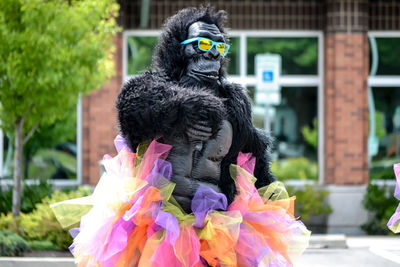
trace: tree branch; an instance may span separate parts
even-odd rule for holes
[[[34,132],[35,132],[39,125],[39,123],[36,123],[32,128],[28,134],[27,134],[23,140],[23,145],[25,145],[27,141],[31,138]]]

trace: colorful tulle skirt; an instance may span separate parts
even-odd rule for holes
[[[104,162],[105,170],[92,196],[58,203],[52,207],[61,224],[65,227],[71,227],[80,220],[80,227],[71,229],[74,240],[70,248],[78,266],[241,266],[292,266],[308,245],[310,233],[302,223],[294,217],[294,197],[289,197],[282,183],[276,182],[257,190],[254,185],[256,178],[252,175],[256,159],[250,154],[239,154],[237,164],[230,167],[231,176],[236,182],[237,194],[233,202],[228,206],[226,196],[205,186],[200,186],[192,201],[192,214],[186,214],[172,196],[174,185],[169,179],[172,174],[172,166],[166,159],[171,146],[153,141],[149,144],[143,144],[138,147],[137,153],[132,153],[119,139],[116,144],[119,154],[115,157],[105,156]]]
[[[389,229],[395,233],[400,233],[400,204],[399,204],[395,212],[391,217],[387,225]],[[394,165],[394,170],[396,178],[396,184],[395,188],[394,197],[400,200],[400,163]]]

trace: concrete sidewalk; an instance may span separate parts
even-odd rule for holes
[[[336,267],[340,266],[361,267],[367,267],[371,266],[378,267],[382,266],[387,267],[391,267],[400,266],[400,236],[369,236],[347,237],[344,235],[313,235],[310,241],[310,246],[295,264],[296,267]]]
[[[295,264],[295,267],[336,267],[340,266],[359,267],[391,267],[400,266],[400,236],[388,237],[384,236],[374,237],[376,236],[347,237],[343,235],[312,235],[309,248],[305,252]],[[69,254],[59,255],[51,255],[51,257],[40,257],[40,253],[37,257],[4,257],[0,258],[0,267],[48,267],[52,266],[63,267],[71,267],[75,266],[73,257],[64,257]]]

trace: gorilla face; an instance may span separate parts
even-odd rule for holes
[[[185,45],[184,53],[188,61],[186,69],[186,75],[197,82],[203,84],[213,84],[218,82],[221,65],[221,61],[222,57],[214,45],[210,51],[203,51],[198,48],[198,42],[193,42]],[[216,25],[205,23],[200,21],[194,23],[189,27],[187,39],[198,37],[205,37],[216,42],[225,42],[224,37]]]

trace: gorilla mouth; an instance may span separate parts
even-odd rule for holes
[[[196,75],[197,75],[210,79],[217,80],[218,78],[218,73],[217,71],[205,72],[199,71],[192,69],[192,72]]]

